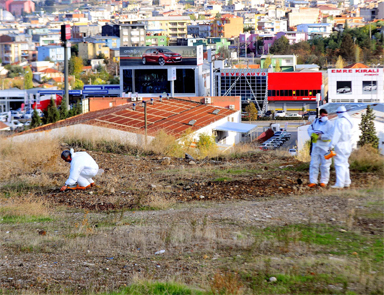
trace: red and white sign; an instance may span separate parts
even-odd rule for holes
[[[357,74],[374,75],[379,75],[381,69],[377,68],[371,69],[373,68],[368,69],[336,69],[329,70],[332,72],[330,73],[343,74]]]
[[[71,26],[68,24],[64,25],[61,25],[61,40],[63,41],[70,40],[71,38]]]

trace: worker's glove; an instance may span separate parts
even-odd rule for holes
[[[62,186],[60,190],[61,192],[66,190],[67,188],[67,186],[65,185],[63,186]]]
[[[319,137],[319,135],[315,133],[313,133],[311,134],[312,142],[315,143],[316,143]]]

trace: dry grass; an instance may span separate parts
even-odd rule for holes
[[[142,205],[147,206],[154,209],[159,209],[163,210],[168,208],[174,205],[176,202],[174,199],[170,198],[166,198],[162,195],[148,195],[142,203]]]
[[[308,142],[305,142],[304,147],[300,150],[298,150],[297,155],[298,156],[296,156],[299,161],[306,162],[310,162],[311,158],[310,153],[310,141],[306,141]]]
[[[56,139],[46,138],[39,139],[27,142],[21,141],[17,141],[11,138],[8,139],[4,138],[0,138],[0,179],[7,180],[11,175],[15,175],[23,173],[28,173],[37,171],[42,172],[55,172],[60,159],[60,154],[59,143]]]
[[[41,200],[37,199],[33,196],[28,196],[28,197],[16,199],[9,199],[2,204],[0,210],[0,216],[5,217],[46,217],[50,216],[51,211],[48,205]]]

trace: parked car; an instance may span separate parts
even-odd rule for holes
[[[289,149],[289,151],[290,155],[295,156],[297,155],[297,153],[296,149]]]
[[[316,111],[310,111],[308,112],[304,114],[303,113],[303,117],[302,115],[303,119],[307,119],[308,121],[309,116],[314,116],[312,115],[316,116]]]
[[[297,113],[291,113],[287,114],[287,117],[294,118],[298,117],[296,118],[302,118],[302,116]]]
[[[9,123],[6,122],[5,124],[9,126],[12,131],[19,130],[17,129],[21,130],[24,129],[24,125],[20,122],[17,120],[13,120]]]
[[[164,48],[150,48],[152,49],[147,49],[142,56],[142,64],[145,65],[150,62],[159,64],[159,65],[163,66],[166,64],[178,63],[182,61],[182,57],[179,53],[175,53],[168,49]]]
[[[268,112],[267,110],[263,116],[264,117],[271,117],[272,115],[272,113],[269,109]]]
[[[351,88],[349,87],[343,87],[338,89],[337,88],[337,93],[346,93],[351,92]]]
[[[31,123],[31,121],[26,121],[25,123],[24,121],[24,126],[27,127],[29,127]]]
[[[280,111],[276,111],[275,114],[275,118],[280,117],[285,117],[286,115],[287,114],[283,111],[279,110]]]

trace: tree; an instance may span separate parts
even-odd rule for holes
[[[361,58],[360,59],[361,53],[361,48],[357,45],[355,45],[355,61],[356,63],[360,62]]]
[[[79,76],[83,69],[83,62],[82,58],[74,55],[72,55],[69,61],[68,66],[69,74],[72,75]]]
[[[270,53],[284,55],[289,53],[289,40],[284,36],[282,36],[274,42],[272,46],[270,48]]]
[[[224,46],[221,46],[218,50],[218,54],[224,59],[226,59],[230,57],[230,50],[229,52],[228,47]]]
[[[349,28],[347,19],[346,18],[344,25],[344,30],[348,30]]]
[[[82,80],[78,79],[76,79],[74,83],[74,89],[77,90],[83,90],[84,84],[84,82]]]
[[[56,121],[60,120],[60,114],[56,106],[55,101],[51,97],[50,103],[46,111],[46,124],[58,122]]]
[[[361,134],[358,143],[359,146],[363,146],[368,144],[375,148],[378,148],[379,143],[379,139],[376,134],[376,130],[374,124],[375,114],[373,113],[373,109],[372,109],[369,104],[367,107],[366,114],[362,114],[361,122],[359,125],[361,132]]]
[[[254,121],[257,120],[257,116],[258,112],[256,108],[254,103],[251,102],[245,109],[245,110],[248,114],[248,117],[250,121]]]
[[[66,98],[64,96],[63,98],[60,105],[60,119],[62,120],[67,118],[68,117],[67,102]]]
[[[338,58],[335,66],[339,69],[344,68],[345,63],[342,57],[341,58],[340,54]]]
[[[354,60],[354,43],[350,34],[344,34],[340,47],[340,54],[343,58],[349,62]]]
[[[71,56],[73,55],[78,56],[79,49],[78,48],[78,44],[73,44],[71,47]]]
[[[83,114],[82,113],[82,105],[80,101],[77,101],[77,102],[75,106],[75,115]]]
[[[281,72],[280,64],[280,60],[278,58],[276,61],[275,68],[275,72]]]
[[[263,67],[264,69],[268,69],[271,64],[272,64],[272,60],[270,55],[268,55],[264,62],[264,66]]]
[[[38,112],[37,111],[36,107],[33,111],[32,117],[31,120],[30,128],[34,128],[40,126],[42,122],[41,123],[41,119]]]
[[[25,69],[24,80],[24,89],[29,89],[33,88],[33,81],[32,83],[33,74],[31,68],[29,66]]]

